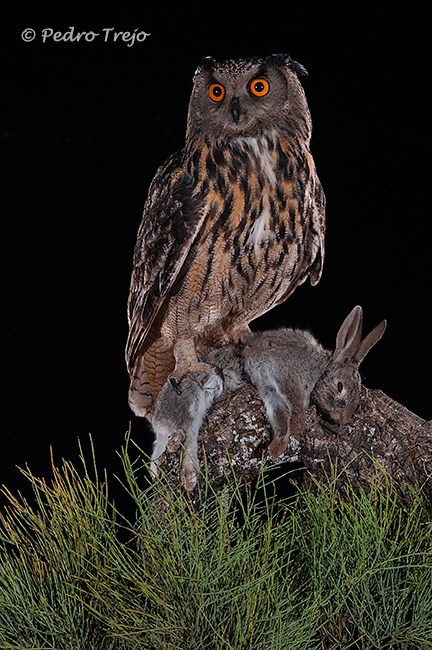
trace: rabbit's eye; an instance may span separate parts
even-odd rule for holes
[[[343,389],[343,384],[340,382],[338,382],[337,385],[337,389],[338,393],[341,393]]]

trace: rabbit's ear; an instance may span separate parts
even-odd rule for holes
[[[380,340],[384,333],[386,329],[387,325],[387,321],[383,320],[380,324],[375,327],[361,342],[354,356],[354,360],[359,364],[361,363],[366,355],[375,344]]]
[[[354,354],[358,351],[361,339],[362,321],[363,312],[361,306],[356,306],[345,319],[338,332],[336,339],[336,345],[333,357],[333,361],[342,361],[345,359],[352,358]]]

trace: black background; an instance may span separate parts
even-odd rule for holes
[[[102,4],[81,11],[76,6],[44,8],[14,5],[2,18],[3,73],[0,115],[2,160],[2,304],[2,483],[19,481],[15,465],[29,464],[35,474],[50,474],[49,445],[53,446],[55,460],[78,457],[77,437],[88,450],[88,432],[92,434],[99,464],[118,472],[116,455],[131,421],[133,437],[148,448],[144,424],[132,415],[127,406],[128,378],[123,357],[127,333],[126,306],[133,248],[149,183],[160,163],[183,144],[187,107],[193,74],[203,54],[221,58],[287,52],[307,68],[310,77],[302,78],[313,118],[312,152],[327,198],[327,231],[325,271],[318,287],[301,286],[287,302],[253,324],[258,328],[286,325],[308,327],[326,346],[332,346],[339,324],[355,304],[363,305],[366,330],[387,317],[389,330],[362,366],[365,385],[381,389],[427,420],[432,418],[430,367],[432,359],[430,304],[431,223],[429,145],[426,134],[430,119],[429,97],[430,75],[427,17],[407,8],[399,16],[389,3],[388,12],[347,4],[345,12],[320,5],[320,10],[268,3],[260,10],[221,4],[197,11],[187,6]],[[65,33],[70,29],[102,33],[92,42],[41,42],[41,29],[48,27]],[[103,27],[123,31],[142,30],[151,34],[143,43],[103,42]],[[34,42],[23,42],[21,32],[30,27],[37,31]]]

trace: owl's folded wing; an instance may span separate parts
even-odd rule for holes
[[[317,177],[315,177],[311,192],[310,207],[310,224],[309,235],[306,247],[310,259],[309,261],[310,265],[309,278],[311,285],[314,286],[318,283],[321,277],[324,260],[324,252],[325,248],[324,244],[325,234],[325,196],[321,185]]]
[[[206,217],[203,201],[193,195],[193,184],[190,176],[182,163],[182,150],[172,155],[158,170],[150,186],[141,224],[139,228],[134,255],[132,275],[128,303],[129,333],[126,348],[126,360],[130,373],[133,368],[141,347],[153,322],[181,268],[191,247]]]

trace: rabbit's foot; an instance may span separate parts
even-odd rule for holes
[[[151,477],[153,481],[157,480],[157,479],[159,475],[159,465],[161,461],[161,457],[156,459],[152,459],[152,460],[149,466],[149,472]]]
[[[273,458],[277,458],[283,455],[286,450],[289,440],[289,436],[285,436],[283,437],[275,438],[270,442],[269,449],[270,453]]]
[[[170,453],[176,452],[184,441],[186,437],[186,432],[182,428],[178,428],[170,434],[167,443],[166,447],[166,451]]]
[[[198,475],[198,471],[196,465],[193,461],[189,456],[184,456],[182,462],[180,474],[180,479],[183,486],[187,491],[191,491],[195,488],[197,481]]]

